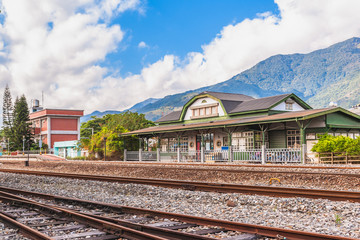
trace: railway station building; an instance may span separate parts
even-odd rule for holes
[[[312,146],[316,143],[322,134],[342,135],[354,138],[360,136],[360,116],[340,107],[333,107],[318,109],[314,109],[304,101],[294,94],[286,94],[256,99],[248,95],[216,92],[202,92],[191,99],[183,106],[181,110],[172,112],[156,121],[157,125],[155,126],[126,133],[122,136],[135,135],[139,137],[139,151],[125,151],[124,158],[128,160],[141,160],[174,161],[183,162],[240,161],[264,163],[269,162],[276,162],[299,163],[316,159],[311,150]],[[150,149],[149,139],[156,140],[156,149]]]
[[[35,141],[41,145],[46,144],[48,145],[49,149],[53,149],[55,142],[70,141],[76,140],[80,140],[80,117],[83,116],[83,110],[56,109],[40,109],[30,113],[29,118],[30,116],[31,127],[33,128]]]

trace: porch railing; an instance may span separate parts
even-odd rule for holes
[[[126,161],[139,161],[139,151],[126,151]]]
[[[234,161],[238,161],[257,162],[262,162],[262,149],[251,149],[247,150],[234,150],[232,154],[233,154],[233,159]]]
[[[177,159],[178,155],[177,157],[177,152],[165,151],[160,151],[160,159],[161,161],[170,162],[175,162],[179,161]]]
[[[181,152],[180,153],[180,162],[201,162],[201,151],[199,150],[189,150],[191,151]]]
[[[229,161],[229,151],[225,150],[205,150],[204,153],[204,158],[205,162],[224,162]]]
[[[301,161],[301,149],[280,149],[275,148],[271,149],[266,149],[266,162],[277,163],[300,163]]]
[[[296,149],[276,148],[264,149],[233,150],[228,150],[199,150],[179,151],[181,150],[173,151],[160,151],[160,148],[156,151],[126,151],[125,158],[126,161],[151,161],[174,162],[203,162],[207,163],[224,162],[239,162],[262,163],[301,163],[301,149]]]

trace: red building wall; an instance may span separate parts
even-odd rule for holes
[[[68,141],[77,140],[78,135],[76,134],[51,134],[51,147],[53,147],[54,143],[55,142],[64,141]]]
[[[64,131],[77,131],[78,129],[78,120],[76,119],[55,118],[51,118],[51,130]]]
[[[40,122],[41,126],[41,131],[46,131],[47,129],[47,120],[45,117],[44,119],[40,119],[41,123]]]

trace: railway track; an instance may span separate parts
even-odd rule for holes
[[[166,239],[112,223],[83,214],[57,207],[44,204],[18,197],[14,195],[1,192],[0,195],[0,221],[7,225],[17,228],[22,235],[31,239],[41,240],[79,239],[108,240],[123,238],[136,239],[147,239],[162,240]],[[4,235],[4,240],[12,237]],[[75,229],[77,233],[73,233]]]
[[[73,174],[63,173],[47,172],[5,169],[0,169],[1,172],[45,176],[82,179],[85,180],[90,180],[105,181],[123,183],[129,183],[142,184],[172,188],[178,188],[195,191],[208,191],[228,193],[241,193],[262,195],[280,197],[298,197],[313,198],[315,199],[320,198],[338,201],[345,201],[360,202],[360,192],[352,191],[345,191],[323,190],[316,189],[294,188],[281,187],[263,186],[258,186],[235,184],[201,182],[161,179],[130,178],[128,177],[117,177],[98,175],[93,175]]]
[[[120,163],[119,166],[124,167],[128,167],[122,165],[124,164],[137,166],[136,165],[143,167],[143,165],[164,166],[195,166],[218,167],[232,167],[267,168],[271,169],[272,168],[297,169],[295,168],[304,169],[349,169],[360,170],[360,166],[340,166],[342,165],[322,166],[303,165],[299,165],[269,164],[241,164],[219,163],[184,163],[154,162],[146,161],[136,162],[126,161],[128,162],[120,161],[113,161],[110,163]],[[0,158],[0,163],[23,163],[25,160],[4,160]],[[99,161],[86,161],[87,163],[108,164],[110,162]],[[78,160],[73,161],[71,160],[67,160],[62,162],[66,163],[79,162]]]
[[[0,187],[0,196],[1,204],[8,203],[22,207],[27,206],[31,206],[31,211],[38,209],[42,210],[40,214],[44,214],[45,210],[52,211],[52,218],[58,218],[57,221],[64,221],[65,217],[60,213],[64,213],[67,218],[75,214],[75,220],[82,223],[81,227],[85,225],[91,226],[102,230],[96,230],[92,229],[92,231],[103,231],[111,229],[108,233],[98,236],[85,238],[87,239],[113,239],[116,227],[122,227],[128,230],[132,230],[146,234],[147,238],[129,235],[125,239],[213,239],[221,234],[222,239],[234,240],[261,239],[290,239],[297,240],[318,239],[350,240],[354,238],[335,236],[285,229],[233,222],[207,218],[197,217],[187,215],[170,213],[111,204],[102,203],[58,196],[25,191],[10,188]],[[61,236],[53,238],[40,238],[39,235],[32,239],[62,239]],[[72,225],[62,226],[56,228],[71,228]],[[47,229],[39,233],[42,234],[52,230]],[[97,225],[97,221],[102,221],[101,225]],[[43,225],[48,226],[46,221]],[[83,220],[84,215],[87,219]]]
[[[133,166],[125,165],[127,166],[121,166],[121,168],[154,168],[164,170],[180,170],[197,172],[200,171],[215,171],[219,172],[236,173],[245,173],[278,174],[282,174],[303,175],[316,175],[337,176],[350,177],[359,178],[360,174],[344,173],[338,173],[316,172],[294,171],[272,171],[256,170],[234,169],[222,169],[216,168],[216,169],[200,167],[202,168],[195,167],[187,168],[182,168],[174,167],[173,165],[167,166],[142,166],[138,164],[137,164]],[[199,164],[195,165],[199,167]]]

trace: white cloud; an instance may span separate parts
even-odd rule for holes
[[[119,82],[118,89],[122,89],[122,96],[117,103],[127,107],[149,97],[159,97],[224,81],[241,72],[251,67],[260,61],[277,54],[304,53],[323,48],[340,41],[356,36],[360,36],[360,25],[353,24],[360,21],[360,16],[357,11],[360,7],[360,1],[354,0],[337,1],[321,0],[303,0],[299,1],[277,0],[280,11],[280,16],[268,13],[259,13],[255,19],[246,19],[239,23],[225,26],[219,34],[208,44],[202,46],[203,51],[189,53],[187,57],[181,61],[174,56],[168,55],[157,62],[143,69],[142,73],[125,79],[111,79],[111,81]]]
[[[143,41],[142,41],[138,44],[138,48],[146,48],[149,46]]]
[[[118,44],[122,39],[124,34],[118,25],[108,25],[101,20],[111,18],[114,14],[118,14],[128,9],[135,10],[140,1],[136,0],[126,1],[120,0],[116,1],[110,0],[103,1],[85,0],[63,0],[59,1],[37,0],[2,0],[5,17],[5,21],[0,30],[1,41],[5,43],[5,48],[0,49],[1,55],[5,55],[4,61],[0,66],[1,74],[0,78],[1,86],[9,83],[14,95],[25,93],[28,98],[39,98],[43,89],[46,97],[46,107],[70,107],[91,109],[87,103],[90,91],[101,84],[103,77],[107,72],[106,68],[99,67],[97,63],[104,60],[107,54],[117,49]]]
[[[360,13],[360,0],[300,0],[296,1],[276,0],[280,10],[279,17],[267,12],[258,14],[256,18],[225,26],[211,42],[202,46],[202,52],[190,52],[185,59],[180,59],[176,56],[168,55],[143,69],[140,74],[133,74],[125,78],[117,77],[97,63],[103,60],[107,54],[117,49],[123,37],[123,33],[119,25],[107,25],[107,21],[115,15],[128,10],[140,9],[138,1],[53,0],[2,0],[7,20],[0,28],[1,41],[5,43],[0,52],[0,86],[4,86],[6,82],[11,82],[10,86],[15,94],[25,93],[28,98],[38,97],[44,89],[46,96],[46,106],[51,107],[65,107],[84,108],[89,112],[93,110],[119,109],[124,108],[150,97],[159,97],[224,81],[262,60],[275,54],[303,53],[328,46],[355,36],[360,36]],[[49,29],[48,22],[52,22],[53,28]],[[139,43],[138,47],[147,45]]]

